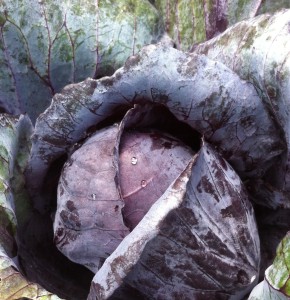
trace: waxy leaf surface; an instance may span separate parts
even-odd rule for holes
[[[54,222],[54,239],[57,246],[69,259],[84,265],[94,272],[96,272],[105,259],[113,252],[123,238],[129,234],[129,230],[124,224],[122,213],[124,206],[124,202],[120,194],[119,187],[116,183],[117,179],[118,149],[118,139],[119,127],[114,125],[98,131],[84,143],[80,149],[76,150],[68,160],[65,165],[61,176],[58,188],[58,205]]]
[[[144,48],[139,54],[128,59],[124,67],[120,69],[111,77],[105,77],[99,80],[87,80],[78,84],[67,86],[62,93],[55,96],[50,107],[38,118],[32,139],[33,143],[30,165],[27,171],[27,179],[33,199],[41,198],[39,189],[49,166],[55,159],[66,153],[71,146],[86,136],[86,132],[90,126],[95,125],[115,114],[130,108],[136,103],[148,103],[165,106],[176,118],[187,124],[205,137],[207,141],[215,145],[223,155],[234,167],[241,177],[254,177],[259,176],[275,162],[276,156],[282,152],[284,146],[276,126],[252,84],[242,80],[234,73],[222,64],[194,54],[189,54],[161,45],[156,46],[151,45]],[[43,199],[35,201],[37,208],[42,211],[46,209]]]
[[[216,38],[203,44],[198,45],[195,49],[195,53],[202,53],[213,59],[220,61],[225,64],[240,75],[240,77],[253,83],[259,93],[261,98],[265,104],[265,108],[269,111],[273,119],[279,127],[280,134],[285,144],[283,154],[272,169],[271,168],[262,180],[252,181],[250,185],[257,201],[262,204],[275,208],[280,207],[290,207],[289,197],[290,191],[290,175],[289,171],[290,157],[289,151],[290,147],[290,107],[289,103],[290,87],[289,73],[290,63],[290,35],[289,30],[290,10],[285,9],[273,15],[265,14],[249,20],[238,23]]]
[[[259,259],[259,239],[252,207],[248,199],[247,194],[238,176],[226,161],[219,156],[206,142],[182,175],[171,185],[167,191],[151,208],[147,214],[130,235],[126,237],[116,250],[105,262],[102,268],[96,273],[92,285],[89,299],[132,299],[138,295],[139,299],[204,299],[240,299],[242,295],[247,293],[258,279]]]
[[[27,280],[20,272],[18,262],[18,246],[22,246],[15,243],[20,240],[16,238],[16,232],[21,233],[26,220],[30,217],[31,208],[24,186],[23,172],[27,162],[30,146],[29,140],[32,130],[31,122],[27,116],[13,117],[1,113],[0,118],[0,214],[0,291],[1,299],[6,300],[23,299],[54,300],[61,299],[45,290],[38,285]]]
[[[57,208],[54,223],[54,242],[60,251],[71,260],[85,266],[95,273],[101,266],[104,261],[117,247],[120,243],[136,226],[146,214],[154,202],[160,198],[172,182],[182,173],[189,162],[194,152],[178,139],[159,130],[146,126],[157,121],[153,114],[154,109],[148,105],[136,105],[130,109],[119,124],[109,126],[97,131],[84,142],[67,160],[62,171],[58,185]]]
[[[37,117],[50,103],[52,96],[67,84],[81,81],[88,77],[100,77],[111,74],[118,68],[122,66],[127,57],[135,53],[144,45],[156,42],[159,38],[163,31],[156,9],[147,1],[130,1],[126,0],[114,1],[109,0],[103,1],[76,0],[56,1],[6,0],[0,2],[0,109],[15,114],[27,112],[34,123]]]
[[[221,1],[215,0],[157,0],[152,1],[160,13],[164,23],[166,31],[173,40],[178,49],[187,50],[194,44],[205,41],[222,32],[228,27],[244,19],[250,18],[255,16],[261,4],[262,0],[247,0],[243,1],[235,0],[225,0]]]

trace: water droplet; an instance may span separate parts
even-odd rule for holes
[[[132,165],[136,165],[137,163],[137,158],[136,157],[132,157],[131,159],[131,163]]]
[[[92,200],[96,200],[96,196],[97,196],[94,192],[92,195],[91,193]]]
[[[256,280],[256,276],[255,275],[251,277],[251,282],[250,280],[251,283],[255,281]]]
[[[143,188],[147,186],[147,181],[146,180],[142,180],[141,183],[141,187]]]

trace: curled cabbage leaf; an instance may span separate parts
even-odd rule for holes
[[[72,145],[85,137],[90,127],[121,111],[127,110],[137,103],[146,102],[165,106],[177,119],[185,123],[205,137],[207,141],[215,145],[223,156],[233,165],[241,177],[260,177],[274,163],[285,148],[278,128],[252,84],[242,80],[234,73],[222,64],[194,54],[189,54],[161,45],[145,46],[140,53],[128,59],[124,67],[120,69],[111,77],[105,77],[99,80],[88,79],[81,83],[68,86],[53,98],[51,106],[38,118],[32,138],[33,142],[29,167],[26,172],[29,189],[36,206],[40,211],[44,211],[48,208],[45,198],[40,192],[46,172],[53,161],[67,152]]]
[[[289,195],[290,188],[289,165],[290,158],[289,151],[290,140],[289,95],[290,88],[289,73],[290,61],[289,57],[290,45],[289,23],[290,15],[290,10],[284,9],[273,15],[267,14],[241,22],[230,28],[221,35],[212,40],[199,45],[194,49],[194,53],[205,54],[212,59],[220,61],[239,74],[240,77],[253,83],[271,116],[279,128],[280,134],[285,142],[285,150],[279,161],[261,178],[249,182],[249,187],[256,202],[274,208],[283,207],[290,208]]]
[[[240,79],[236,74],[222,64],[195,54],[184,53],[161,44],[144,47],[140,53],[129,58],[124,66],[111,77],[105,77],[98,80],[88,79],[80,83],[67,86],[60,94],[56,94],[51,105],[37,120],[32,140],[32,147],[29,165],[26,171],[27,183],[36,209],[43,214],[49,213],[50,198],[44,190],[46,175],[54,161],[73,150],[75,143],[81,143],[95,127],[114,122],[114,117],[122,115],[136,105],[161,106],[167,110],[177,119],[202,135],[207,142],[212,144],[222,157],[231,163],[241,178],[258,178],[276,162],[285,147],[277,126],[260,98],[253,84]],[[234,269],[232,287],[219,283],[212,288],[212,293],[222,288],[225,297],[247,293],[249,287],[256,282],[258,275],[259,255],[257,255],[259,244],[252,212],[250,206],[244,205],[241,211],[251,219],[242,217],[244,223],[242,227],[236,228],[235,232],[241,232],[242,243],[249,241],[255,258],[245,257],[251,267],[245,270]],[[227,207],[232,205],[228,204],[220,209],[224,210],[224,219],[226,224],[232,213]],[[207,182],[203,182],[205,191],[214,197],[214,191]],[[222,227],[221,212],[217,210],[216,225]],[[216,201],[222,203],[228,198],[228,190],[223,189],[216,194],[225,193],[225,199]],[[117,250],[122,248],[123,241],[114,253],[106,260],[104,267],[113,258]],[[136,229],[124,239],[127,248],[131,244],[129,240]],[[233,223],[241,224],[240,216],[233,216]],[[238,253],[247,253],[246,247],[242,246]],[[235,240],[228,243],[235,245],[240,242]],[[227,243],[222,238],[221,247]],[[94,194],[94,190],[88,191],[88,195]],[[223,168],[222,161],[215,157]],[[147,229],[154,234],[151,226]],[[187,188],[183,188],[182,194],[186,192]],[[245,194],[238,199],[247,198]],[[227,257],[231,257],[231,250]],[[183,199],[183,195],[177,198]],[[202,252],[200,247],[198,253]]]
[[[132,296],[141,299],[207,299],[241,299],[253,286],[257,282],[259,270],[260,252],[258,235],[253,210],[241,181],[229,164],[217,154],[212,147],[204,142],[198,154],[194,156],[191,162],[185,170],[151,208],[132,233],[125,238],[96,274],[93,280],[90,294],[88,299],[132,299]]]

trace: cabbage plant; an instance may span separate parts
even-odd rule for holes
[[[120,1],[119,14],[126,16],[124,27],[133,23],[133,52],[117,52],[123,45],[121,31],[116,42],[113,29],[111,50],[93,58],[107,58],[91,64],[91,74],[76,71],[90,65],[83,63],[86,38],[77,47],[77,31],[70,28],[76,19],[87,21],[96,8],[88,2],[82,7],[71,1],[59,4],[41,1],[33,8],[31,2],[5,2],[1,3],[0,25],[2,46],[1,50],[9,72],[3,72],[1,100],[4,112],[0,118],[1,149],[0,294],[3,299],[244,299],[285,299],[289,298],[289,244],[288,161],[288,113],[287,96],[288,88],[289,10],[283,10],[273,15],[263,15],[238,23],[221,34],[228,26],[243,18],[243,14],[230,18],[231,14],[221,15],[223,8],[235,7],[236,1],[224,2],[223,6],[204,6],[203,16],[214,18],[221,27],[203,29],[206,34],[199,40],[186,40],[187,36],[181,31],[176,35],[169,22],[182,27],[185,23],[169,18],[174,2],[142,1],[141,7],[128,1]],[[31,42],[44,33],[48,34],[48,42],[43,53],[50,54],[42,75],[36,70],[35,51],[41,48]],[[32,78],[36,75],[40,84],[57,87],[42,99],[53,97],[49,107],[39,115],[48,104],[46,99],[35,111],[29,99],[34,94],[41,96],[45,89]],[[100,1],[99,13],[114,29],[123,24],[117,17],[106,20],[112,1]],[[260,1],[245,1],[241,8],[245,16],[254,16],[262,7]],[[16,62],[21,58],[13,55],[15,40],[23,42],[26,59],[18,70]],[[61,38],[71,41],[72,57],[65,63],[58,50],[66,44]],[[26,16],[25,5],[31,6],[35,29],[24,22]],[[11,102],[7,100],[8,78],[17,84]],[[137,25],[137,13],[150,20],[153,27]],[[61,75],[67,76],[66,68],[72,63],[69,70],[77,77],[63,80]],[[11,116],[23,112],[23,103],[31,109],[27,114]],[[174,18],[182,17],[182,0]],[[78,81],[88,76],[94,77],[63,87],[67,83]],[[141,42],[135,50],[139,28]],[[192,46],[215,35],[214,39]],[[278,49],[268,46],[276,44],[284,46]],[[191,45],[192,53],[182,52]],[[160,40],[158,44],[140,45]],[[200,8],[193,0],[195,9]],[[17,16],[18,8],[23,14]],[[12,105],[17,97],[17,106]],[[24,93],[19,95],[23,85]]]

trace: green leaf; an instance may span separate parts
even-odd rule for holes
[[[30,143],[29,141],[32,130],[31,122],[27,116],[22,116],[18,118],[9,116],[1,113],[0,118],[0,134],[1,138],[0,143],[0,216],[1,214],[0,229],[2,233],[0,237],[0,243],[9,255],[13,252],[12,246],[16,242],[12,242],[11,238],[15,235],[16,231],[17,222],[22,225],[25,221],[29,214],[29,209],[27,199],[22,197],[25,193],[24,188],[24,177],[23,173],[28,159],[30,148]]]
[[[274,288],[278,290],[287,296],[290,296],[290,233],[289,231],[283,240],[282,240],[277,249],[277,254],[272,266],[267,270],[266,274],[266,278],[269,283]]]
[[[189,50],[192,45],[201,42],[203,42],[224,31],[227,27],[247,18],[254,17],[262,0],[234,0],[228,1],[206,0],[155,0],[154,4],[160,12],[167,32],[174,41],[178,49]]]
[[[31,209],[24,186],[24,177],[23,172],[26,166],[27,161],[30,149],[30,137],[32,130],[31,122],[27,116],[14,117],[2,114],[0,116],[0,210],[0,283],[1,299],[8,300],[19,299],[25,297],[29,299],[55,300],[59,298],[46,291],[39,286],[26,280],[18,270],[17,259],[16,231],[24,225],[30,215]]]
[[[290,4],[289,0],[280,0],[276,1],[270,0],[263,0],[261,3],[261,5],[258,11],[258,14],[269,13],[273,13],[279,10],[279,9],[286,8],[290,8]]]
[[[25,299],[38,300],[56,300],[60,299],[60,298],[45,290],[38,285],[30,282],[26,280],[21,273],[17,270],[17,266],[9,256],[8,257],[4,250],[0,244],[0,282],[1,300],[8,300],[23,299],[25,296]]]
[[[59,1],[55,0],[44,1],[14,0],[0,1],[0,103],[1,109],[14,114],[27,112],[33,121],[49,104],[52,96],[69,83],[81,81],[88,77],[101,77],[105,75],[110,75],[123,64],[127,57],[140,49],[143,45],[155,42],[163,32],[156,9],[146,0],[138,1],[124,0],[118,1],[108,0],[104,1],[74,0]]]
[[[277,249],[276,257],[273,263],[265,272],[265,277],[264,281],[254,288],[249,297],[249,300],[285,300],[289,299],[290,295],[290,232],[288,232],[284,238],[280,243]]]

